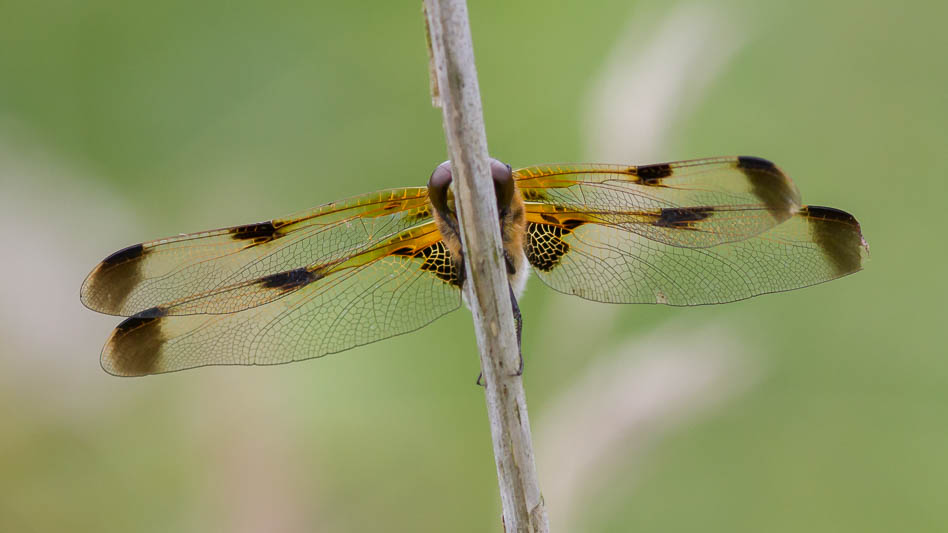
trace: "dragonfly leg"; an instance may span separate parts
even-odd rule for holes
[[[516,298],[511,286],[508,284],[509,292],[514,318],[515,320],[519,362],[517,372],[513,375],[520,376],[523,374],[524,362],[521,345],[522,331],[522,315]],[[483,374],[481,371],[476,380],[476,384],[479,386],[487,386],[483,381]]]
[[[516,333],[518,349],[518,354],[519,362],[518,369],[515,375],[520,377],[523,373],[524,363],[521,344],[523,320],[522,319],[522,315],[515,295],[511,286],[508,282],[509,293],[516,327]]]

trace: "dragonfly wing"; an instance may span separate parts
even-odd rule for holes
[[[160,307],[148,309],[127,319],[116,328],[102,352],[101,361],[104,370],[115,375],[137,375],[154,374],[210,365],[271,365],[319,357],[415,330],[460,306],[460,291],[456,282],[457,272],[439,235],[435,229],[424,234],[404,235],[399,244],[388,248],[357,256],[327,272],[309,278],[305,285],[265,304],[228,314],[170,315]]]
[[[515,170],[515,178],[526,202],[554,206],[562,212],[574,211],[602,214],[606,216],[653,209],[696,206],[753,206],[769,211],[776,223],[789,217],[800,205],[800,195],[792,180],[769,161],[750,157],[720,157],[715,158],[639,166],[601,165],[554,165],[530,167]]]
[[[768,162],[754,158],[721,158],[641,167],[572,167],[591,171],[558,175],[552,166],[549,175],[524,179],[524,184],[537,186],[533,192],[526,188],[528,219],[527,255],[542,280],[556,290],[591,300],[614,303],[659,303],[682,306],[723,303],[824,282],[859,270],[868,251],[857,221],[847,213],[829,208],[800,206],[797,190],[785,175]]]
[[[207,298],[212,294],[225,292],[234,287],[244,286],[267,276],[276,276],[306,268],[314,269],[339,262],[373,246],[408,228],[430,221],[426,188],[414,187],[377,192],[326,205],[283,218],[265,222],[167,238],[127,247],[103,260],[85,280],[80,293],[81,300],[88,308],[107,314],[131,316],[157,306],[164,306],[170,314],[227,313],[267,302],[269,297],[281,295],[274,291],[241,298]],[[190,305],[168,306],[169,302],[190,302]]]

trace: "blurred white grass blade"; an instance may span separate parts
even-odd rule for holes
[[[615,464],[625,465],[639,463],[651,448],[666,432],[687,424],[694,418],[743,393],[758,381],[763,369],[754,363],[758,360],[746,356],[735,332],[716,326],[693,330],[665,328],[643,339],[628,341],[613,357],[603,358],[546,409],[538,425],[538,465],[544,474],[544,494],[553,515],[550,521],[565,531],[576,530],[574,520],[581,520],[582,509],[587,508],[587,498],[608,483],[614,483]],[[623,469],[624,484],[628,483],[628,469]]]
[[[32,136],[8,122],[0,122],[0,226],[0,246],[4,251],[0,267],[0,378],[6,385],[41,397],[44,404],[59,400],[64,403],[57,408],[73,408],[93,398],[85,387],[82,394],[73,394],[89,380],[102,379],[98,358],[103,340],[116,322],[115,318],[88,312],[79,301],[77,289],[92,266],[111,250],[141,238],[134,214],[122,209],[123,201],[77,166],[30,140]],[[56,389],[55,398],[45,392]]]
[[[87,173],[33,141],[30,134],[0,120],[0,225],[7,230],[0,233],[0,245],[5,251],[0,268],[0,385],[33,409],[44,409],[79,426],[85,415],[101,417],[103,409],[125,409],[130,395],[147,394],[152,380],[121,382],[102,372],[98,363],[102,343],[119,319],[87,311],[78,300],[78,288],[91,268],[110,251],[141,239],[145,233],[134,212],[124,209],[122,199]],[[227,531],[303,531],[312,502],[303,502],[298,495],[317,491],[299,476],[298,462],[303,452],[296,446],[299,421],[290,419],[293,409],[284,393],[285,374],[243,374],[222,370],[185,379],[201,387],[176,388],[176,393],[194,394],[194,401],[175,400],[167,409],[189,405],[186,414],[194,417],[191,432],[197,439],[213,474],[204,478],[209,480],[196,520],[206,520],[208,524],[228,524]]]
[[[660,162],[669,159],[668,145],[676,123],[684,122],[703,96],[706,88],[722,73],[731,59],[748,40],[746,25],[739,24],[739,16],[722,7],[688,3],[671,6],[666,12],[637,10],[588,90],[585,117],[586,159],[590,161],[643,164]],[[604,336],[619,308],[597,305],[594,314],[587,313],[584,305],[564,309],[571,321],[585,324],[591,337]]]
[[[747,40],[746,26],[736,23],[735,14],[719,6],[686,3],[677,5],[661,18],[645,13],[635,13],[627,30],[620,38],[589,93],[586,116],[587,157],[593,161],[642,164],[659,162],[665,158],[669,137],[675,123],[689,114],[704,95],[707,87],[726,67],[729,61]]]

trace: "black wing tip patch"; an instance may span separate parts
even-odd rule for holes
[[[107,373],[117,376],[141,376],[154,373],[161,346],[165,340],[161,330],[161,319],[167,315],[167,311],[159,307],[152,307],[130,317],[119,324],[107,342],[102,354],[100,364]]]
[[[738,156],[735,166],[742,171],[751,184],[753,194],[773,212],[774,216],[781,220],[785,220],[800,207],[800,198],[799,193],[791,179],[787,176],[772,162],[762,158],[751,156]]]
[[[772,162],[766,159],[754,156],[738,156],[737,167],[742,169],[749,170],[780,172],[776,165]]]
[[[98,312],[115,315],[121,315],[126,314],[125,303],[133,287],[140,280],[140,274],[141,258],[147,254],[149,250],[142,243],[129,246],[111,254],[99,263],[84,281],[80,289],[80,301],[88,308]]]
[[[102,267],[110,267],[128,262],[144,255],[144,245],[140,243],[122,249],[111,254],[102,261]]]
[[[842,222],[854,225],[858,227],[859,224],[856,218],[848,212],[830,207],[810,205],[804,207],[801,211],[811,217]]]
[[[157,306],[146,309],[127,318],[117,326],[117,329],[124,332],[129,331],[156,319],[167,316],[167,310]]]
[[[837,278],[861,270],[864,255],[868,255],[869,247],[862,235],[860,225],[854,216],[847,212],[834,208],[819,206],[804,206],[799,212],[807,218],[813,239],[821,248],[829,261],[834,267]]]

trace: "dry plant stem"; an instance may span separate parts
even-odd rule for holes
[[[464,0],[424,0],[432,69],[432,94],[436,106],[440,98],[449,155],[452,161],[454,189],[466,265],[465,295],[473,314],[479,350],[502,504],[504,524],[507,531],[548,532],[549,525],[538,483],[522,377],[517,375],[519,355],[501,245],[496,202],[489,167],[487,145],[466,4]]]

